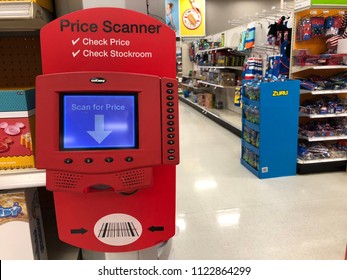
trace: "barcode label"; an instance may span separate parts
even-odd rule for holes
[[[103,223],[99,231],[98,238],[113,238],[132,237],[138,237],[139,235],[138,231],[135,226],[133,222],[106,222],[108,223]]]
[[[261,169],[262,173],[268,173],[268,167],[264,167]]]
[[[133,243],[141,237],[142,235],[143,228],[140,222],[133,216],[121,213],[113,213],[105,216],[99,219],[96,223],[94,227],[94,234],[97,239],[101,242],[113,246],[122,246],[127,245]]]

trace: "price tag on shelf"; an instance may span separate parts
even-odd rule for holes
[[[295,10],[298,10],[310,7],[311,3],[311,1],[309,0],[296,0],[295,3]]]

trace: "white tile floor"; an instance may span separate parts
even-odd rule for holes
[[[186,104],[180,103],[180,128],[181,162],[177,169],[177,224],[179,231],[173,240],[175,259],[200,259],[260,260],[265,259],[304,260],[344,260],[347,240],[347,173],[343,172],[309,175],[302,175],[262,180],[258,179],[240,164],[240,138],[234,135],[194,110]]]

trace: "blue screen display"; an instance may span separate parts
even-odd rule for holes
[[[128,148],[133,149],[138,147],[137,134],[137,94],[130,95],[92,94],[65,94],[61,96],[61,103],[62,115],[60,148],[64,150],[89,149],[124,149]]]

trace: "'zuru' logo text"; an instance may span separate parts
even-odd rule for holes
[[[286,96],[290,93],[289,92],[288,90],[284,90],[280,91],[273,91],[273,92],[272,96],[276,97],[281,96]]]

